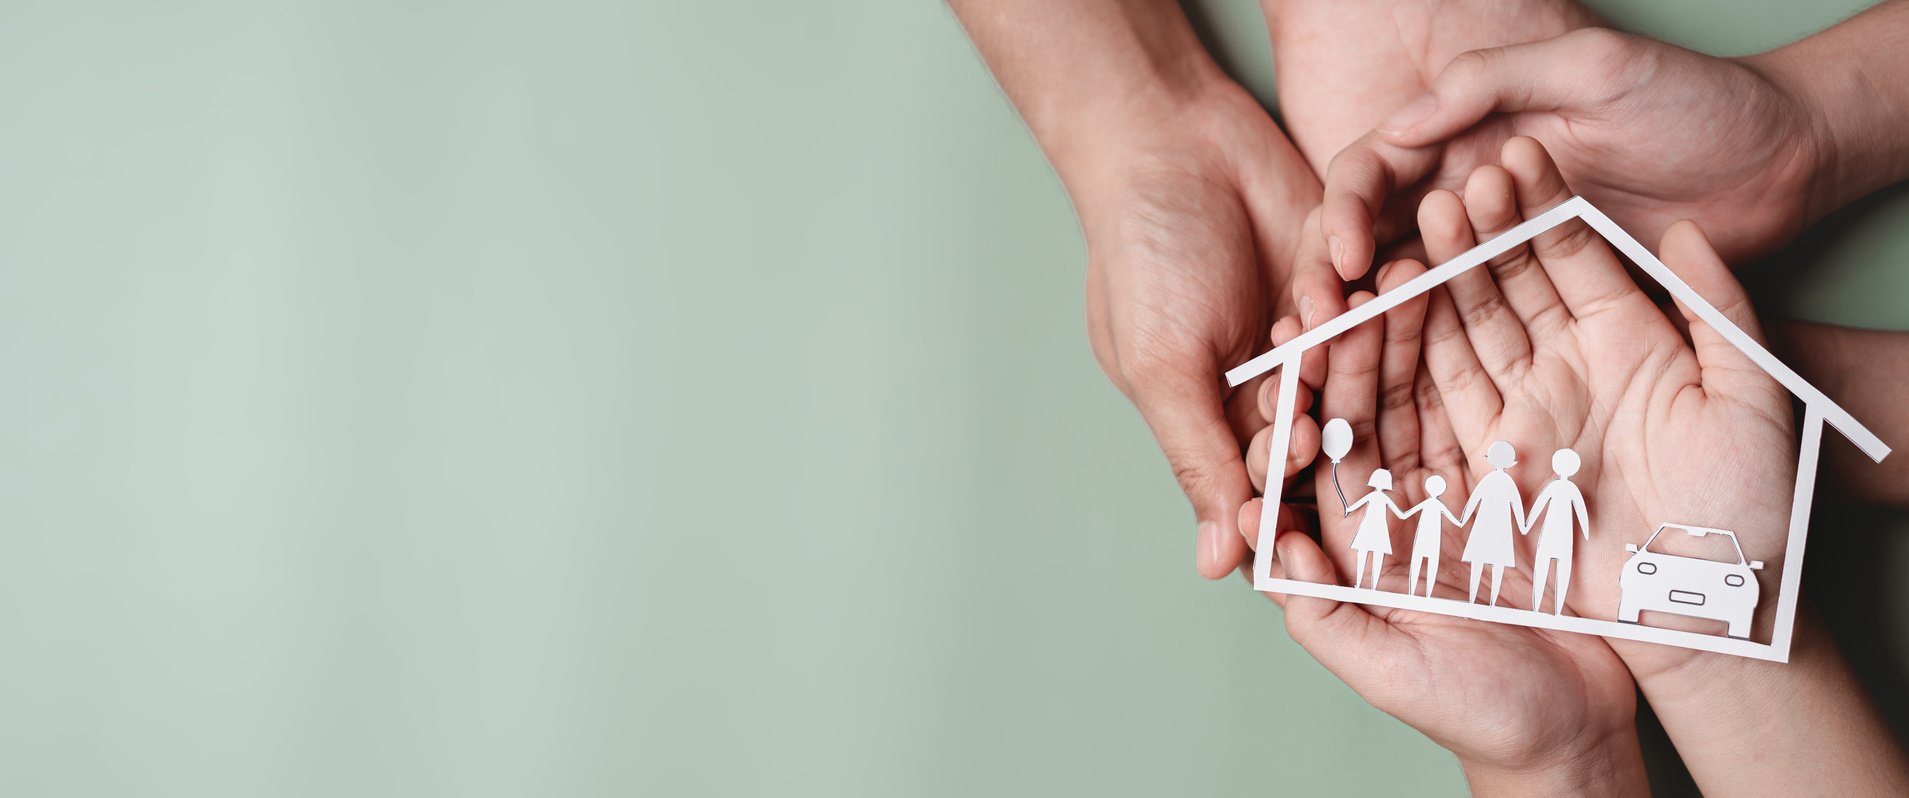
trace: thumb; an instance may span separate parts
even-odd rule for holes
[[[1225,577],[1243,561],[1247,547],[1237,528],[1236,512],[1253,494],[1242,451],[1225,413],[1220,385],[1217,380],[1203,389],[1178,392],[1139,403],[1143,414],[1196,515],[1196,566],[1201,575],[1211,580]]]
[[[1403,147],[1419,147],[1456,136],[1493,113],[1555,110],[1583,103],[1601,93],[1588,91],[1589,83],[1606,78],[1622,62],[1621,55],[1634,47],[1632,37],[1604,29],[1583,29],[1545,41],[1463,52],[1448,63],[1425,93],[1394,112],[1376,128],[1384,139]]]
[[[1358,604],[1295,595],[1285,598],[1285,623],[1290,636],[1322,664],[1364,695],[1383,686],[1377,673],[1389,665],[1391,659],[1402,655],[1397,645],[1399,632]],[[1317,542],[1300,532],[1284,531],[1274,541],[1278,559],[1289,579],[1324,584],[1338,584],[1336,570]]]
[[[1664,234],[1659,250],[1662,262],[1717,311],[1718,320],[1735,327],[1757,345],[1765,345],[1760,323],[1742,286],[1696,224],[1687,220],[1674,223]],[[1719,392],[1739,398],[1757,394],[1788,404],[1776,382],[1727,337],[1727,333],[1697,311],[1678,300],[1676,304],[1687,323],[1691,344],[1702,372],[1701,379],[1706,392]]]

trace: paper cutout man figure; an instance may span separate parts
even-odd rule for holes
[[[1448,486],[1442,476],[1432,475],[1426,478],[1424,484],[1428,498],[1406,511],[1406,518],[1416,515],[1418,520],[1413,540],[1407,594],[1415,593],[1421,564],[1425,564],[1426,580],[1425,596],[1431,597],[1437,577],[1444,521],[1449,520],[1454,526],[1462,526],[1462,521],[1440,499]]]
[[[1496,605],[1505,569],[1516,567],[1513,531],[1522,531],[1527,527],[1521,493],[1515,481],[1505,470],[1516,464],[1515,449],[1506,441],[1496,441],[1489,448],[1485,459],[1495,470],[1483,477],[1471,494],[1461,516],[1472,525],[1461,559],[1471,564],[1470,601],[1475,603],[1483,567],[1490,565],[1493,570],[1490,604]]]
[[[1541,601],[1550,567],[1556,563],[1556,586],[1554,592],[1554,614],[1561,615],[1570,583],[1574,550],[1573,520],[1587,541],[1589,537],[1588,515],[1584,498],[1579,488],[1569,480],[1580,469],[1581,461],[1576,452],[1570,449],[1561,449],[1554,453],[1552,466],[1557,478],[1542,489],[1529,514],[1529,523],[1536,523],[1541,513],[1543,517],[1536,553],[1533,610],[1541,612]]]
[[[1345,509],[1347,517],[1354,510],[1364,507],[1365,512],[1351,545],[1358,561],[1355,571],[1354,588],[1361,586],[1368,554],[1372,559],[1373,589],[1377,589],[1383,560],[1391,551],[1391,539],[1387,513],[1404,519],[1403,515],[1386,491],[1392,488],[1392,478],[1388,470],[1381,468],[1373,472],[1367,485],[1375,489]]]

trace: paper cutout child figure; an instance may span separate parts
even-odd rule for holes
[[[1428,498],[1406,511],[1405,518],[1417,515],[1418,520],[1413,540],[1407,594],[1414,594],[1417,585],[1421,564],[1425,564],[1426,580],[1425,596],[1431,597],[1437,576],[1444,521],[1449,520],[1454,526],[1462,526],[1462,521],[1439,499],[1448,487],[1442,476],[1432,475],[1426,478],[1424,485]]]
[[[1541,601],[1551,564],[1556,563],[1556,586],[1554,590],[1554,614],[1561,615],[1570,583],[1574,550],[1573,520],[1589,540],[1588,515],[1584,498],[1579,488],[1569,480],[1580,469],[1581,461],[1576,452],[1570,449],[1561,449],[1554,453],[1552,466],[1557,478],[1543,488],[1530,511],[1528,523],[1536,523],[1541,513],[1543,517],[1536,553],[1533,610],[1541,612]]]
[[[1473,490],[1461,516],[1471,524],[1471,533],[1460,559],[1471,564],[1470,601],[1475,603],[1483,567],[1490,565],[1493,570],[1490,604],[1496,605],[1505,569],[1516,567],[1513,531],[1522,532],[1527,527],[1521,493],[1515,481],[1505,470],[1516,464],[1515,449],[1506,441],[1496,441],[1489,448],[1485,459],[1495,470],[1484,476]]]
[[[1374,490],[1347,507],[1345,513],[1348,518],[1352,511],[1364,507],[1365,512],[1351,545],[1358,560],[1353,588],[1361,585],[1367,559],[1371,554],[1373,579],[1372,586],[1376,591],[1384,557],[1391,553],[1391,539],[1389,525],[1386,517],[1388,512],[1402,519],[1404,515],[1385,491],[1392,488],[1392,479],[1389,470],[1381,468],[1373,472],[1367,485]]]

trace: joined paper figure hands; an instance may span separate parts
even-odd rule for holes
[[[1372,561],[1373,589],[1379,589],[1378,578],[1385,556],[1391,553],[1391,537],[1384,513],[1388,510],[1402,521],[1417,517],[1406,592],[1413,593],[1419,581],[1420,564],[1428,565],[1425,597],[1432,598],[1444,521],[1460,528],[1475,520],[1461,559],[1471,564],[1469,601],[1476,602],[1483,569],[1490,565],[1493,576],[1488,604],[1497,605],[1505,568],[1516,568],[1516,551],[1511,533],[1514,526],[1520,535],[1527,535],[1540,516],[1545,519],[1537,546],[1532,610],[1539,610],[1548,572],[1556,567],[1555,614],[1562,614],[1572,575],[1573,525],[1589,540],[1589,522],[1583,494],[1570,479],[1579,469],[1582,459],[1569,448],[1554,452],[1552,463],[1556,478],[1543,489],[1528,513],[1524,509],[1519,488],[1506,470],[1516,464],[1515,448],[1506,441],[1493,442],[1485,458],[1493,467],[1472,491],[1462,514],[1454,515],[1440,499],[1446,488],[1444,477],[1435,474],[1425,478],[1426,499],[1404,511],[1384,492],[1392,488],[1392,475],[1384,468],[1374,470],[1368,484],[1372,492],[1344,508],[1343,517],[1364,507],[1365,512],[1350,546],[1358,556],[1353,586],[1362,587],[1368,554]],[[1350,435],[1349,426],[1342,418],[1327,423],[1324,436],[1330,440]],[[1332,474],[1335,491],[1343,498],[1334,458]],[[1335,442],[1325,450],[1344,452],[1351,444]]]
[[[1422,564],[1427,575],[1425,597],[1432,598],[1444,521],[1461,528],[1477,518],[1461,559],[1471,564],[1469,601],[1475,602],[1483,570],[1490,565],[1493,576],[1489,603],[1496,606],[1505,568],[1516,568],[1516,556],[1510,529],[1515,525],[1520,535],[1528,535],[1534,523],[1544,517],[1533,565],[1537,568],[1531,609],[1540,610],[1546,576],[1555,566],[1554,614],[1562,614],[1572,577],[1573,525],[1589,540],[1588,513],[1582,493],[1570,479],[1582,465],[1579,456],[1571,449],[1559,449],[1551,459],[1556,477],[1539,495],[1529,512],[1525,512],[1518,487],[1505,470],[1516,464],[1515,448],[1506,441],[1493,442],[1485,458],[1494,467],[1473,490],[1462,514],[1456,515],[1440,500],[1446,488],[1445,478],[1436,474],[1425,477],[1425,500],[1404,511],[1384,492],[1392,488],[1392,476],[1385,468],[1375,469],[1368,484],[1373,491],[1344,509],[1344,517],[1362,508],[1366,509],[1350,547],[1358,554],[1353,587],[1362,586],[1368,555],[1372,561],[1373,589],[1378,589],[1378,578],[1385,556],[1391,554],[1391,538],[1384,514],[1388,510],[1401,520],[1418,519],[1413,539],[1406,593],[1414,593]],[[1335,419],[1324,428],[1328,439],[1351,435],[1344,419]],[[1332,475],[1336,492],[1343,498],[1335,461]],[[1329,454],[1349,448],[1349,442],[1326,447]]]

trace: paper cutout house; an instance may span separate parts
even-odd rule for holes
[[[1574,197],[1384,294],[1226,372],[1227,383],[1234,387],[1283,365],[1294,365],[1280,370],[1268,474],[1278,474],[1289,452],[1299,355],[1572,219],[1581,219],[1804,403],[1797,475],[1772,639],[1769,644],[1577,616],[1560,616],[1517,609],[1270,577],[1272,546],[1260,546],[1255,555],[1253,584],[1256,590],[1316,597],[1658,643],[1781,662],[1788,659],[1823,426],[1826,421],[1875,461],[1881,462],[1891,451],[1875,434],[1731,322],[1630,235],[1582,197]],[[1274,529],[1283,485],[1276,479],[1268,481],[1260,529]]]

